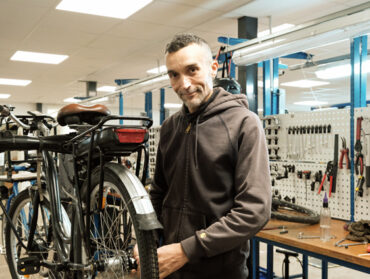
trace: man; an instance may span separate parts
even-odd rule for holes
[[[153,186],[150,194],[153,205],[164,227],[163,234],[164,245],[157,249],[160,277],[189,279],[246,278],[247,274],[246,261],[249,251],[248,240],[264,226],[270,217],[271,199],[271,191],[267,151],[263,129],[257,116],[249,111],[245,95],[233,95],[220,88],[213,89],[212,81],[218,71],[218,63],[212,59],[212,53],[207,43],[202,39],[192,34],[182,34],[174,37],[166,49],[166,64],[172,88],[183,102],[182,110],[168,118],[162,125]]]

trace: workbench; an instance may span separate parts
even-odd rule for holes
[[[346,267],[350,268],[370,274],[370,256],[361,257],[357,255],[361,254],[366,254],[366,249],[367,245],[349,246],[348,248],[340,247],[336,247],[334,244],[345,237],[349,233],[344,229],[345,221],[337,220],[332,219],[331,230],[331,235],[336,237],[327,242],[323,242],[319,239],[298,239],[298,234],[302,232],[306,235],[320,235],[320,229],[319,224],[313,225],[281,221],[272,219],[251,241],[252,250],[252,275],[253,279],[258,278],[259,262],[259,242],[267,243],[267,278],[273,278],[273,247],[275,246],[296,252],[303,255],[303,272],[304,278],[308,278],[308,256],[320,259],[322,262],[322,279],[328,279],[328,262],[334,263]],[[285,226],[288,232],[281,234],[282,229],[278,229],[282,226]],[[342,243],[356,243],[347,240]]]

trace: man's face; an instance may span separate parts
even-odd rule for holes
[[[216,74],[217,73],[218,65],[216,61],[210,61],[209,55],[207,55],[207,50],[201,46],[196,44],[192,44],[172,53],[168,53],[166,56],[166,64],[171,85],[174,90],[187,107],[191,113],[196,111],[202,103],[203,104],[210,97],[213,91],[213,85],[212,81]]]

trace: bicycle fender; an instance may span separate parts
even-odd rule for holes
[[[158,220],[149,196],[147,192],[141,183],[141,181],[126,167],[122,165],[115,163],[106,163],[104,168],[107,168],[120,178],[128,192],[137,214],[137,219],[139,223],[139,227],[141,230],[145,230],[162,229],[163,227]]]

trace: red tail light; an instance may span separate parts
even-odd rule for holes
[[[146,133],[147,133],[147,130],[143,129],[115,129],[115,132],[117,135],[120,143],[140,143],[144,142]]]

